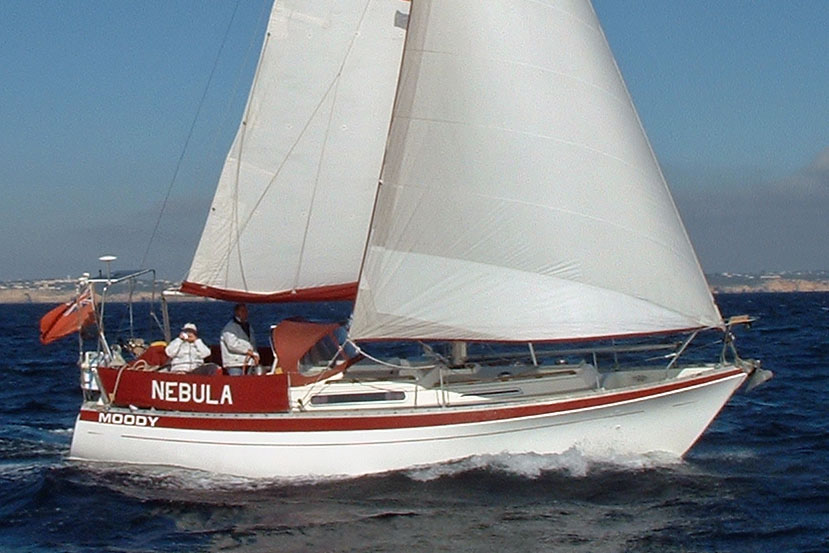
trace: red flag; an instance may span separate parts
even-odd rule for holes
[[[44,315],[40,321],[40,340],[42,344],[48,344],[61,338],[74,333],[94,322],[94,306],[91,291],[88,287],[80,296],[73,301],[57,306]]]

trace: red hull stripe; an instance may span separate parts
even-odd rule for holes
[[[653,387],[647,389],[613,393],[595,397],[576,399],[544,404],[490,408],[472,408],[454,412],[441,411],[421,414],[331,416],[318,413],[313,414],[295,413],[258,419],[255,415],[240,416],[231,418],[227,415],[210,417],[167,415],[157,411],[151,413],[159,418],[155,427],[195,430],[230,431],[288,432],[344,431],[430,427],[504,420],[516,418],[564,412],[608,405],[645,398],[730,378],[743,373],[738,368],[727,372]],[[99,411],[82,409],[80,413],[81,420],[97,423]]]
[[[227,301],[253,303],[278,303],[316,301],[348,301],[355,299],[357,291],[357,282],[351,283],[269,293],[255,293],[238,290],[222,289],[196,283],[184,281],[179,288],[182,293],[207,297]]]

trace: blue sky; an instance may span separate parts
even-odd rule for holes
[[[180,157],[182,163],[147,263],[171,279],[182,278],[188,268],[222,163],[243,106],[270,0],[73,0],[0,0],[0,280],[73,275],[98,268],[97,257],[104,253],[118,254],[120,268],[139,266]],[[829,58],[829,2],[823,0],[731,1],[594,0],[594,5],[706,271],[808,270],[829,268]],[[196,110],[206,89],[205,102],[197,118]],[[181,157],[194,120],[193,134]]]

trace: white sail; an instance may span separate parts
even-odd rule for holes
[[[353,297],[369,225],[398,76],[409,3],[403,0],[275,0],[260,59],[243,120],[226,160],[198,248],[182,290],[207,296],[250,301],[321,300]]]
[[[721,318],[591,4],[586,0],[419,0],[413,4],[385,163],[355,308],[352,336],[359,339],[554,340],[633,335],[721,325]]]

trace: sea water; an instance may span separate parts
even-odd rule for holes
[[[717,299],[725,315],[748,313],[760,317],[751,330],[740,332],[738,344],[744,356],[761,358],[776,377],[750,394],[738,393],[684,460],[656,455],[586,460],[577,450],[558,455],[495,455],[361,478],[283,481],[246,479],[180,469],[76,463],[66,459],[80,399],[75,337],[44,347],[37,340],[37,321],[48,305],[0,305],[0,515],[0,551],[297,551],[433,552],[638,551],[668,552],[829,551],[829,293],[720,295]],[[172,305],[174,323],[196,322],[205,338],[213,342],[228,316],[227,306],[213,301]],[[262,344],[267,342],[267,325],[286,316],[289,308],[252,306],[251,317]],[[309,318],[346,318],[347,305],[303,306]]]

